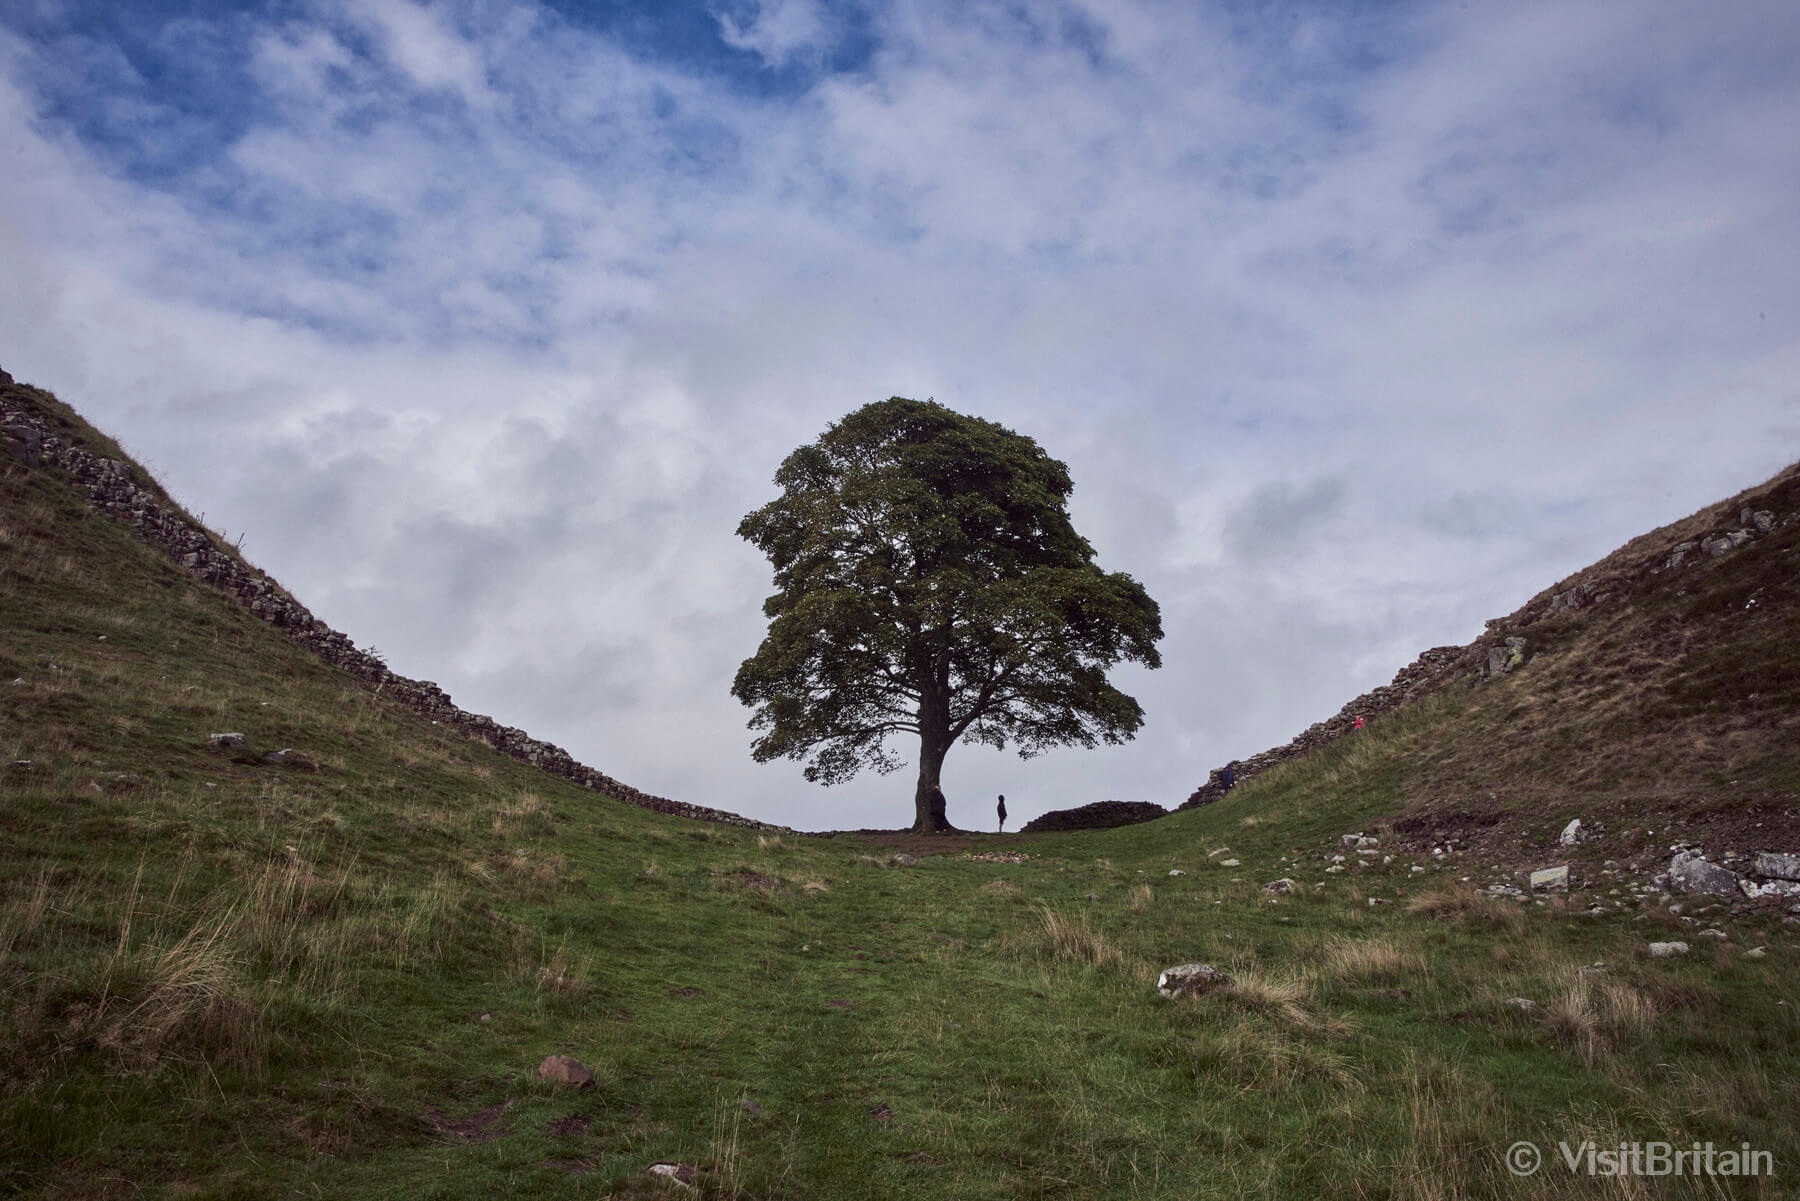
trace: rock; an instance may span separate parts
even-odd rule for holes
[[[1564,828],[1559,837],[1559,845],[1568,846],[1577,845],[1581,838],[1582,822],[1577,818],[1570,821]]]
[[[1760,960],[1766,958],[1767,952],[1765,946],[1760,946],[1746,950],[1743,954],[1743,959]]]
[[[1720,557],[1748,543],[1752,537],[1747,530],[1736,530],[1704,538],[1700,544],[1702,551],[1712,557]]]
[[[1491,679],[1506,675],[1524,662],[1526,641],[1523,637],[1511,636],[1504,639],[1504,645],[1489,647],[1486,663],[1487,677]]]
[[[668,1162],[659,1162],[649,1166],[646,1170],[647,1174],[670,1181],[686,1189],[691,1189],[698,1175],[698,1169],[690,1165]]]
[[[1776,517],[1772,511],[1762,510],[1753,512],[1746,510],[1740,523],[1746,526],[1752,526],[1759,533],[1767,533],[1775,529]]]
[[[917,857],[909,853],[902,852],[894,855],[890,861],[895,867],[908,868],[915,866],[918,861]]]
[[[1710,938],[1716,939],[1720,941],[1728,941],[1728,936],[1725,931],[1714,928],[1703,929],[1699,933],[1699,937]]]
[[[1648,953],[1653,958],[1666,958],[1689,954],[1689,943],[1681,941],[1670,941],[1666,942],[1653,942],[1648,944]]]
[[[540,1064],[538,1074],[542,1080],[571,1085],[581,1089],[590,1089],[596,1086],[594,1077],[579,1060],[565,1054],[547,1056]]]
[[[1529,879],[1529,888],[1531,892],[1550,891],[1567,891],[1569,887],[1569,869],[1567,864],[1531,872]]]
[[[1360,833],[1345,834],[1341,836],[1341,844],[1344,849],[1353,849],[1358,846],[1363,837]]]
[[[1220,987],[1228,986],[1233,982],[1228,974],[1212,965],[1201,963],[1189,963],[1165,969],[1159,976],[1157,987],[1158,994],[1168,999],[1182,994],[1201,995]]]
[[[1169,876],[1174,877],[1184,876],[1185,872],[1180,869],[1171,869],[1168,873]]]
[[[1235,858],[1229,858],[1218,861],[1218,865],[1222,867],[1236,867],[1241,865],[1241,861]]]
[[[1800,854],[1769,852],[1761,852],[1756,856],[1752,868],[1753,875],[1789,881],[1800,881]]]
[[[1676,891],[1724,896],[1737,896],[1740,892],[1737,876],[1729,870],[1709,862],[1697,852],[1683,850],[1672,858],[1668,872],[1671,885]]]
[[[1505,1000],[1504,1004],[1525,1011],[1535,1010],[1537,1006],[1536,1002],[1528,998],[1515,996]]]
[[[1295,881],[1290,878],[1281,878],[1269,882],[1263,885],[1263,891],[1275,894],[1285,895],[1293,892],[1297,886]]]
[[[1781,879],[1772,880],[1759,884],[1747,879],[1740,879],[1739,886],[1746,897],[1753,900],[1762,899],[1773,899],[1780,900],[1800,897],[1800,882]]]
[[[759,1103],[752,1099],[745,1098],[740,1101],[740,1107],[746,1112],[754,1116],[762,1115],[763,1110]]]
[[[241,733],[211,733],[208,740],[213,747],[222,749],[242,747],[245,743],[245,735]]]
[[[8,454],[34,468],[41,462],[42,436],[39,431],[30,426],[22,424],[8,424],[0,432],[0,441]]]
[[[1666,562],[1666,568],[1671,569],[1679,568],[1686,558],[1695,548],[1697,543],[1690,541],[1679,544],[1673,548]]]

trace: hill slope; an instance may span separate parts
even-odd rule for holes
[[[1238,767],[1241,781],[1349,735],[1357,715],[1378,723],[1399,709],[1432,698],[1455,707],[1460,717],[1406,765],[1402,797],[1412,809],[1507,810],[1510,802],[1627,801],[1670,812],[1749,805],[1800,793],[1800,464],[1765,483],[1634,540],[1590,567],[1547,588],[1465,647],[1433,647],[1385,686],[1357,698],[1286,745],[1246,759]],[[1215,774],[1187,803],[1205,804],[1223,795]]]
[[[1799,945],[1779,909],[1741,913],[1576,877],[1575,891],[1511,901],[1474,890],[1491,866],[1468,851],[1405,853],[1400,830],[1351,869],[1330,861],[1342,835],[1391,818],[1431,780],[1480,780],[1461,749],[1502,738],[1496,717],[1538,662],[1478,690],[1466,682],[1248,781],[1224,801],[1118,831],[958,840],[974,850],[902,864],[851,838],[811,838],[687,820],[609,798],[462,736],[328,663],[97,511],[68,473],[8,456],[0,462],[0,757],[30,763],[0,771],[0,1189],[36,1197],[268,1197],[702,1196],[764,1198],[1780,1196],[1800,1160]],[[1629,1138],[1766,1150],[1781,1174],[1607,1182],[1562,1167],[1555,1143],[1612,1147]],[[1213,994],[1165,1001],[1154,990],[1160,968],[1202,959],[1233,978]],[[596,1079],[584,1090],[539,1079],[538,1063],[556,1052],[579,1057]],[[1541,1144],[1544,1170],[1516,1178],[1501,1156],[1521,1138]],[[106,458],[123,458],[70,413],[67,438]],[[1660,844],[1620,828],[1587,850]],[[1687,941],[1686,957],[1648,958],[1650,940]],[[691,1192],[650,1169],[660,1161],[693,1180]],[[217,731],[243,731],[246,746],[213,746]]]

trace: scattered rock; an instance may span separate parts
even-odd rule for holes
[[[1564,828],[1559,837],[1559,845],[1568,846],[1577,845],[1581,839],[1582,824],[1581,819],[1577,818],[1570,821]]]
[[[1559,891],[1567,892],[1569,886],[1569,869],[1567,864],[1531,872],[1529,879],[1530,892]]]
[[[245,743],[245,735],[237,732],[229,733],[211,733],[208,740],[213,747],[221,749],[242,747]]]
[[[581,1089],[590,1089],[596,1086],[594,1077],[579,1060],[565,1054],[547,1056],[540,1064],[538,1071],[540,1079],[556,1083],[569,1084]]]
[[[1296,882],[1290,878],[1281,878],[1264,884],[1263,891],[1281,895],[1291,894],[1297,887]]]
[[[1166,998],[1172,998],[1181,994],[1202,995],[1217,988],[1230,985],[1232,981],[1227,973],[1209,964],[1199,963],[1190,963],[1167,968],[1159,975],[1157,986],[1158,994]]]
[[[1653,958],[1666,958],[1689,954],[1689,944],[1682,941],[1669,941],[1665,942],[1652,942],[1648,944],[1648,953]]]
[[[1683,851],[1673,857],[1668,871],[1671,887],[1680,892],[1725,896],[1737,896],[1740,892],[1737,876],[1729,870],[1709,862],[1699,852]]]

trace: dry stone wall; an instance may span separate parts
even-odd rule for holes
[[[489,745],[496,751],[593,790],[651,810],[701,820],[763,829],[781,829],[728,812],[645,793],[575,760],[567,751],[486,717],[461,710],[436,683],[405,678],[391,671],[375,656],[356,647],[351,639],[320,621],[264,573],[248,565],[185,514],[170,509],[138,481],[132,464],[96,455],[69,444],[17,398],[0,396],[0,449],[31,466],[48,465],[65,471],[103,515],[130,526],[141,539],[165,551],[178,565],[222,591],[314,653],[432,721]],[[11,376],[0,371],[0,389],[14,384]]]

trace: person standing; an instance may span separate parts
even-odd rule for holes
[[[1000,834],[1004,832],[1004,824],[1007,816],[1007,812],[1004,794],[999,794],[997,810]]]
[[[1231,761],[1220,771],[1219,778],[1224,790],[1229,792],[1235,785],[1235,761]]]

